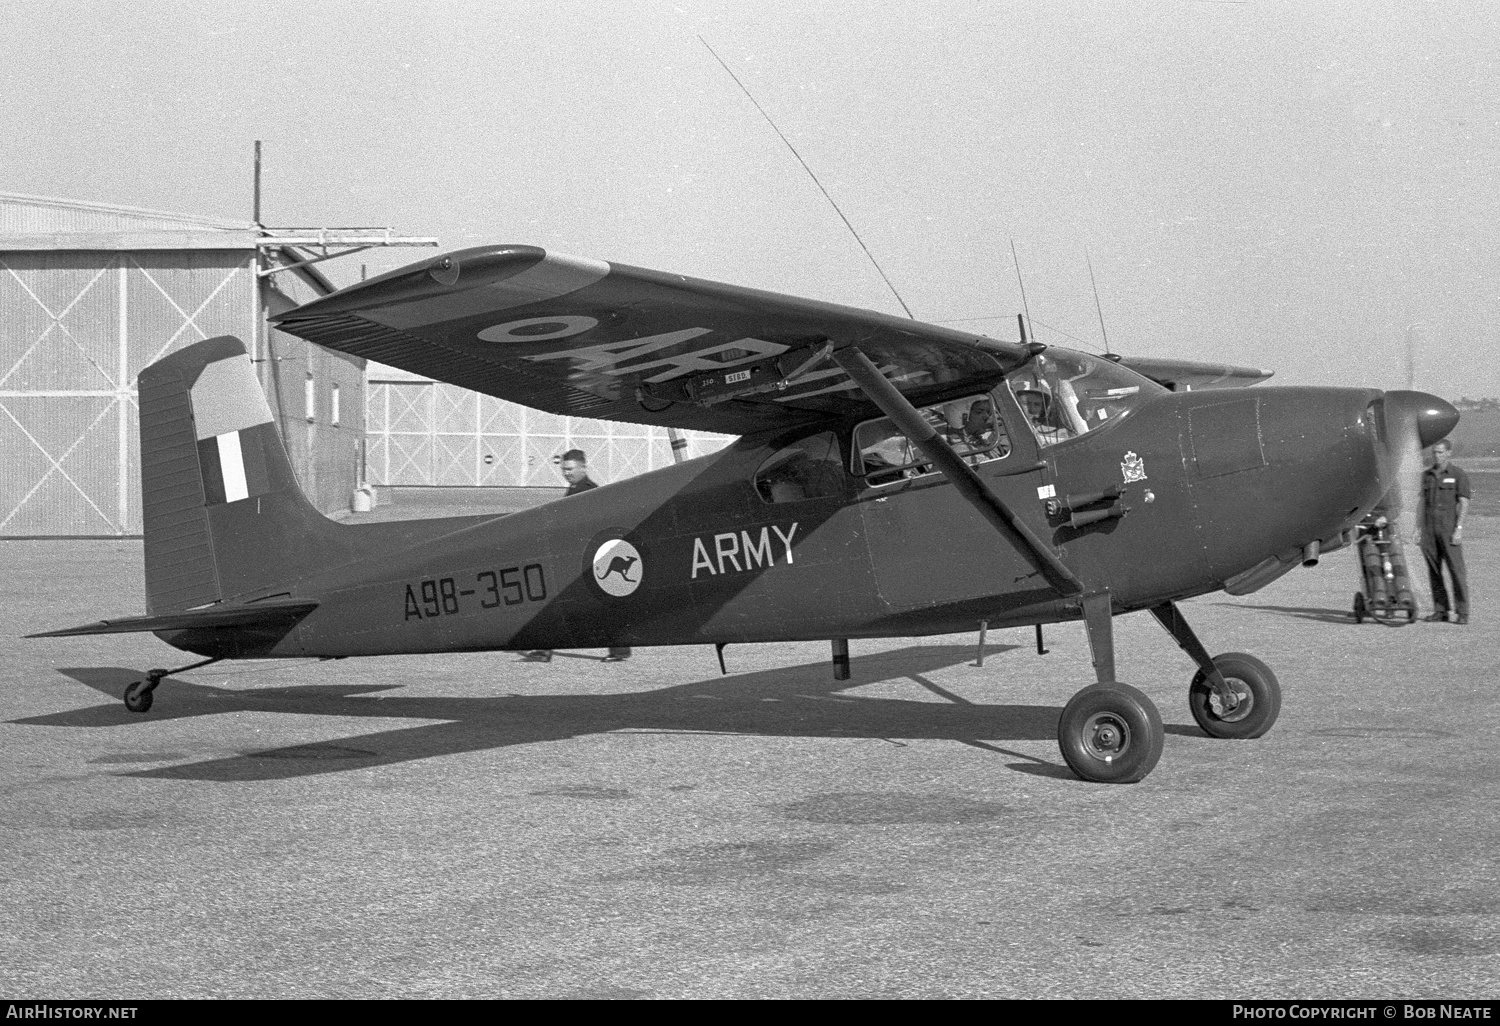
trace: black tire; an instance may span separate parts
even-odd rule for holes
[[[1217,708],[1205,673],[1200,669],[1193,678],[1190,686],[1189,703],[1192,715],[1201,728],[1212,737],[1230,739],[1246,739],[1260,737],[1270,730],[1279,715],[1281,704],[1281,688],[1273,672],[1259,659],[1244,653],[1227,653],[1213,657],[1213,663],[1233,689],[1242,696],[1240,704],[1231,710],[1225,711]]]
[[[1081,690],[1067,703],[1060,718],[1058,732],[1059,747],[1066,762],[1082,780],[1107,783],[1132,783],[1144,778],[1156,765],[1162,755],[1164,732],[1160,714],[1149,698],[1131,685],[1116,683],[1092,685]]]
[[[1353,604],[1353,614],[1356,624],[1361,624],[1366,616],[1367,607],[1365,598],[1363,593],[1354,593]]]
[[[124,702],[128,710],[139,713],[144,713],[150,710],[154,700],[153,689],[147,688],[147,680],[138,680],[127,686],[124,695]]]

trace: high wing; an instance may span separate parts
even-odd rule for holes
[[[555,414],[746,435],[875,409],[831,356],[833,348],[856,344],[899,390],[917,400],[970,386],[986,389],[1029,356],[1025,347],[881,313],[618,264],[567,256],[531,246],[503,245],[469,249],[417,263],[341,290],[276,317],[277,327],[321,345]]]
[[[1274,372],[1253,368],[1222,364],[1159,358],[1119,357],[1118,363],[1175,391],[1239,387],[1252,385],[1270,378]]]

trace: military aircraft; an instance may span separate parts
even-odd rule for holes
[[[1057,730],[1064,760],[1084,780],[1127,783],[1148,775],[1163,751],[1161,715],[1143,692],[1116,679],[1112,617],[1148,609],[1197,665],[1187,695],[1194,720],[1215,738],[1256,738],[1272,727],[1282,700],[1274,672],[1250,654],[1209,655],[1176,603],[1217,589],[1244,595],[1340,544],[1387,489],[1400,453],[1448,434],[1459,416],[1447,402],[1424,393],[1350,388],[1168,388],[1261,381],[1264,371],[1206,364],[1110,359],[1024,341],[1003,341],[864,310],[513,245],[460,250],[373,278],[278,316],[279,327],[318,344],[554,413],[740,435],[724,450],[512,515],[352,525],[325,519],[302,496],[243,345],[232,336],[200,341],[139,374],[147,614],[48,633],[44,637],[146,631],[205,660],[175,671],[154,670],[126,690],[127,708],[145,713],[163,676],[222,659],[830,640],[835,678],[848,679],[848,640],[1084,621],[1096,679],[1066,702]]]

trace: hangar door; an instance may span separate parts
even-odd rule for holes
[[[0,252],[0,503],[0,537],[99,536],[140,535],[141,528],[135,379],[142,367],[192,342],[224,333],[252,340],[259,310],[252,250],[166,250],[125,252]]]

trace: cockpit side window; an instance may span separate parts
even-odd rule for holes
[[[1010,453],[1010,440],[990,395],[973,395],[964,398],[922,408],[919,412],[956,453],[972,465],[1003,458]],[[864,478],[867,486],[879,486],[933,473],[935,469],[888,417],[862,423],[854,431],[853,472]]]
[[[1047,446],[1079,436],[1125,415],[1151,397],[1165,391],[1161,386],[1112,362],[1088,355],[1061,350],[1048,350],[1008,375],[1008,382],[1022,411],[1026,413],[1040,444]]]
[[[784,503],[842,495],[845,487],[845,474],[837,439],[833,431],[825,431],[799,440],[776,451],[759,466],[754,479],[756,491],[763,501],[770,503]]]

